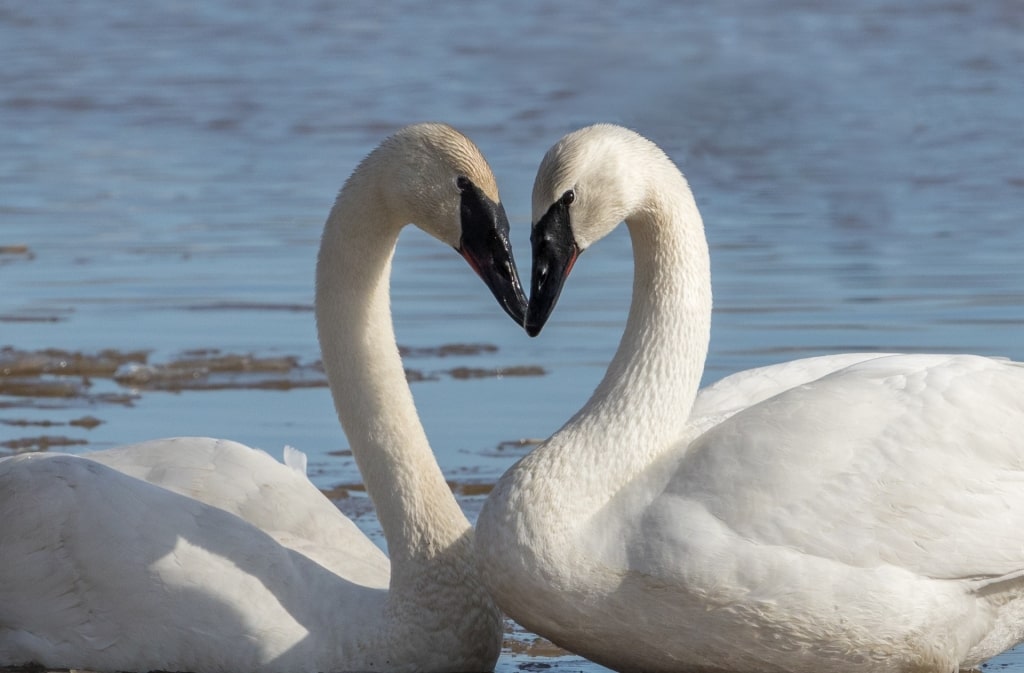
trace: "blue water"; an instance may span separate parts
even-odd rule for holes
[[[602,7],[581,0],[500,6],[496,3],[166,2],[162,3],[2,3],[0,16],[0,246],[27,246],[28,252],[0,253],[0,347],[147,350],[157,362],[194,349],[318,359],[312,316],[312,269],[319,232],[337,189],[358,160],[386,135],[403,124],[429,119],[450,122],[477,140],[498,176],[522,270],[528,276],[529,195],[535,168],[545,149],[565,132],[596,120],[627,124],[661,144],[686,172],[701,208],[712,248],[716,309],[706,380],[748,367],[815,354],[852,350],[964,351],[1024,358],[1024,5],[1016,0],[858,3],[634,2]],[[408,365],[433,373],[453,367],[542,366],[544,377],[428,380],[412,388],[445,474],[457,481],[493,481],[522,451],[497,448],[506,440],[546,436],[581,405],[600,377],[622,331],[633,269],[624,230],[583,256],[543,336],[531,341],[504,316],[472,273],[453,253],[411,229],[402,236],[394,268],[393,301],[400,344],[426,347],[465,342],[494,344],[495,353],[452,358],[422,357]],[[287,442],[309,453],[319,486],[358,481],[351,459],[327,453],[345,446],[324,387],[280,392],[249,390],[140,394],[132,407],[85,402],[57,405],[0,396],[0,420],[66,421],[88,413],[104,421],[93,430],[63,426],[56,432],[86,441],[77,451],[178,433],[223,436],[276,451]],[[506,653],[500,666],[507,670],[547,660]],[[0,442],[37,431],[0,424]],[[575,660],[556,662],[563,670],[597,668]]]

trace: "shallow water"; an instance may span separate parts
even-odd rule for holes
[[[0,388],[0,442],[14,451],[48,436],[77,452],[169,434],[225,436],[273,451],[288,443],[308,452],[315,482],[326,490],[360,481],[319,378],[312,315],[312,267],[320,228],[338,187],[356,162],[385,135],[405,123],[435,118],[459,126],[480,144],[498,176],[524,275],[528,273],[529,189],[539,157],[562,133],[595,120],[627,124],[661,144],[686,172],[703,213],[712,249],[716,304],[707,382],[743,368],[809,355],[850,350],[964,351],[1024,358],[1024,264],[1024,123],[1024,6],[1014,0],[981,3],[868,1],[853,8],[802,3],[631,3],[599,9],[579,0],[504,9],[492,4],[193,2],[118,5],[109,3],[8,3],[0,8],[0,345],[38,356],[40,351],[140,353],[155,373],[179,367],[177,383],[160,386],[115,374],[36,372],[25,389]],[[548,435],[587,398],[616,346],[628,304],[631,258],[624,230],[584,255],[543,335],[533,341],[514,328],[469,269],[444,247],[411,229],[402,236],[394,267],[393,298],[399,342],[413,350],[407,360],[419,409],[443,468],[473,517],[487,485],[529,448],[508,443]],[[554,659],[506,651],[499,668],[599,669],[576,658]],[[376,526],[365,500],[355,491],[339,502],[373,533]],[[245,360],[278,363],[277,372],[246,371]],[[442,355],[445,344],[475,344],[487,347]],[[197,357],[231,362],[219,373]]]

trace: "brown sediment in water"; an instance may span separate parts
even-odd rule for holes
[[[33,451],[47,451],[56,447],[73,447],[89,444],[86,439],[61,435],[44,434],[37,436],[18,437],[0,441],[0,448],[7,449],[14,453],[21,453]],[[104,422],[93,416],[84,416],[80,418],[75,418],[67,422],[44,420],[31,420],[23,418],[17,418],[13,419],[5,418],[0,419],[0,424],[16,427],[50,427],[66,425],[83,428],[90,430]]]
[[[522,438],[518,439],[502,441],[492,449],[484,449],[480,451],[479,455],[484,457],[501,458],[507,459],[524,456],[536,446],[542,443],[545,439],[535,438]]]
[[[364,483],[354,482],[356,483],[338,484],[331,488],[321,491],[331,499],[339,499],[349,497],[353,492],[360,493],[365,493],[366,489]]]
[[[28,306],[17,310],[17,313],[0,314],[0,322],[17,323],[52,323],[61,322],[68,319],[68,317],[74,313],[74,309],[69,307],[60,308],[32,306]],[[4,257],[0,255],[0,265],[4,264]]]
[[[259,357],[249,354],[223,354],[215,350],[190,351],[166,363],[149,363],[149,351],[120,351],[109,349],[93,354],[55,349],[28,351],[5,347],[0,350],[0,395],[23,397],[87,398],[94,401],[124,403],[129,399],[124,396],[90,396],[88,392],[92,379],[106,379],[133,390],[156,390],[178,392],[185,390],[264,389],[284,390],[302,387],[326,386],[326,378],[312,366],[300,364],[296,356]]]
[[[434,380],[438,380],[437,375],[430,375],[420,370],[411,369],[405,368],[406,381],[409,383],[414,383]]]
[[[409,358],[424,357],[472,356],[488,353],[494,353],[498,351],[497,346],[491,344],[469,343],[454,343],[431,347],[413,347],[399,346],[400,356]]]
[[[494,486],[494,482],[464,482],[448,480],[447,485],[455,496],[470,497],[483,496],[489,494]],[[359,483],[346,483],[336,485],[327,489],[321,489],[322,493],[331,500],[340,500],[348,498],[354,493],[366,493],[365,484]]]
[[[14,323],[18,323],[22,322],[27,323],[53,323],[60,322],[65,319],[59,316],[47,315],[34,316],[24,315],[18,315],[2,314],[0,317],[0,322]]]
[[[293,356],[267,357],[260,358],[251,355],[221,354],[217,351],[186,351],[183,357],[172,362],[171,366],[178,368],[202,368],[212,372],[288,372],[298,367],[298,358]]]
[[[487,496],[494,488],[494,483],[461,483],[449,481],[448,483],[449,487],[455,495],[467,497]]]
[[[35,254],[27,245],[19,244],[8,244],[4,245],[0,245],[0,266],[12,263],[24,261],[30,261],[35,259]]]
[[[263,389],[268,390],[288,390],[296,388],[323,387],[327,385],[326,379],[316,366],[300,364],[299,359],[293,356],[260,357],[249,354],[223,354],[215,350],[188,351],[181,357],[166,363],[158,364],[142,364],[120,368],[112,377],[117,384],[137,390],[180,392],[187,390]]]
[[[81,382],[57,380],[58,381],[16,379],[0,378],[0,395],[5,395],[18,397],[71,398],[84,396],[87,385]]]
[[[452,378],[459,379],[500,378],[508,376],[520,376],[524,377],[535,376],[544,376],[546,372],[543,367],[532,365],[520,366],[488,368],[457,367],[446,371]]]
[[[514,440],[508,440],[500,442],[497,446],[497,451],[516,450],[520,450],[524,448],[530,448],[543,442],[543,439],[533,438],[522,438]]]
[[[193,349],[165,362],[151,362],[150,351],[106,349],[93,353],[56,349],[25,350],[4,346],[0,351],[0,410],[19,409],[69,410],[86,405],[117,405],[131,407],[145,392],[168,392],[240,390],[285,390],[328,387],[321,362],[303,363],[295,356],[259,356],[251,354],[224,353],[217,349]],[[460,366],[445,370],[405,369],[409,383],[435,381],[448,377],[455,380],[464,380],[510,376],[543,376],[546,372],[541,366],[526,365],[494,368]],[[488,344],[453,343],[433,347],[399,348],[408,357],[469,357],[497,352],[498,347]],[[2,446],[15,450],[45,450],[51,447],[86,444],[86,440],[47,436],[14,438]],[[91,429],[104,422],[93,416],[85,416],[71,421],[0,419],[0,424],[10,427],[46,427],[63,425]],[[362,487],[349,486],[341,488],[356,491]],[[110,391],[111,383],[123,391]]]
[[[0,442],[0,447],[12,450],[16,452],[39,451],[46,451],[53,447],[71,446],[89,444],[86,440],[62,436],[43,435],[35,437],[26,437],[4,441]]]
[[[67,425],[91,429],[100,425],[105,421],[92,416],[85,416],[80,418],[71,420],[66,423],[57,421],[45,420],[13,419],[0,419],[0,424],[18,427],[50,427]]]
[[[92,429],[105,422],[93,416],[85,416],[80,418],[71,420],[66,423],[58,421],[46,420],[12,419],[0,419],[0,424],[16,427],[51,427],[68,425],[88,429]]]
[[[25,351],[6,346],[0,349],[0,380],[49,374],[56,375],[106,378],[112,376],[121,365],[132,363],[145,363],[148,357],[148,351],[119,351],[111,349],[102,350],[97,355],[59,349],[45,349],[34,351]]]
[[[19,244],[13,245],[0,245],[0,255],[33,255],[30,249],[27,245]]]
[[[498,352],[498,346],[491,343],[445,343],[438,346],[398,346],[398,353],[403,357],[446,357],[452,355],[478,355],[483,353]]]
[[[321,492],[330,500],[334,501],[348,499],[351,493],[349,486],[342,485],[338,485],[328,489],[321,489]],[[359,485],[360,490],[365,491],[365,487]]]
[[[91,429],[103,424],[102,420],[92,416],[85,416],[80,418],[71,420],[68,424],[71,426],[80,427],[87,429]]]
[[[65,424],[59,422],[46,420],[38,421],[34,421],[26,419],[0,419],[0,424],[19,427],[45,427],[60,426]]]
[[[251,354],[223,353],[216,349],[191,350],[167,362],[151,364],[149,350],[123,351],[107,349],[94,354],[56,349],[26,351],[4,346],[0,351],[0,395],[37,398],[88,398],[92,379],[107,379],[134,391],[166,391],[248,389],[281,390],[328,386],[320,361],[304,364],[296,356],[276,356],[262,357]],[[459,380],[513,376],[543,376],[546,372],[542,367],[534,365],[487,368],[462,366],[431,373],[420,369],[406,369],[407,381],[412,382],[439,380],[443,375]],[[411,357],[427,357],[472,356],[496,352],[498,347],[488,344],[447,344],[431,348],[402,348]]]
[[[90,402],[97,403],[113,404],[126,407],[133,407],[139,395],[128,393],[103,393],[96,395],[92,395],[88,398]]]

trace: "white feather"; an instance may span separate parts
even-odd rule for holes
[[[306,671],[476,671],[492,669],[501,645],[502,619],[475,572],[470,525],[456,503],[434,459],[415,410],[394,339],[388,296],[388,274],[399,230],[411,219],[450,246],[460,245],[458,176],[466,176],[496,196],[489,168],[474,144],[449,126],[426,124],[406,128],[388,139],[360,165],[341,192],[325,226],[318,265],[316,311],[325,368],[339,416],[379,514],[392,562],[307,480],[305,455],[286,448],[283,465],[264,453],[233,442],[201,438],[157,440],[88,455],[32,454],[0,459],[0,666],[34,661],[48,668],[130,671],[166,670],[202,673]]]
[[[481,570],[499,605],[517,621],[562,646],[621,671],[944,672],[977,664],[1024,639],[1024,372],[1022,364],[968,355],[845,354],[800,360],[735,374],[698,393],[709,341],[711,310],[710,267],[701,219],[682,174],[656,146],[633,132],[607,125],[585,128],[564,138],[544,157],[534,189],[535,223],[570,188],[576,196],[568,211],[574,240],[583,249],[625,220],[633,241],[635,272],[632,308],[619,349],[592,398],[566,425],[503,476],[485,504],[476,529]]]

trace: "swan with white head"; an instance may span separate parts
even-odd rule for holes
[[[475,145],[458,131],[439,123],[409,126],[388,138],[361,163],[343,187],[325,224],[317,266],[316,315],[325,369],[338,414],[384,530],[391,562],[300,474],[245,446],[199,438],[164,440],[97,454],[97,460],[67,455],[20,455],[0,462],[0,665],[36,662],[44,666],[102,671],[479,671],[492,669],[500,649],[502,620],[475,569],[470,525],[455,501],[432,454],[416,412],[395,341],[389,305],[389,271],[399,231],[410,221],[463,254],[511,317],[521,324],[525,305],[508,242],[508,224],[490,168]]]
[[[521,624],[565,647],[620,671],[757,671],[822,672],[953,671],[982,662],[1024,639],[1024,365],[967,355],[849,354],[802,360],[736,374],[698,393],[710,336],[711,296],[709,255],[701,218],[685,178],[665,154],[646,138],[619,126],[597,125],[568,134],[549,151],[540,166],[533,191],[533,271],[526,329],[532,336],[541,330],[578,255],[624,220],[631,235],[635,266],[631,308],[619,347],[591,399],[560,430],[502,476],[477,521],[477,547],[483,576],[499,605]]]

